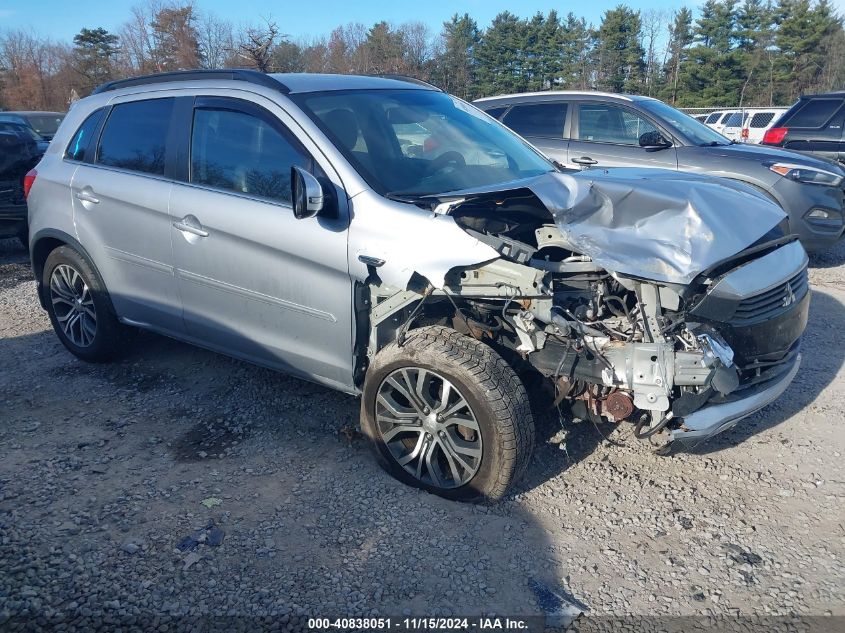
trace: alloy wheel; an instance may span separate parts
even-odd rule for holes
[[[66,336],[73,344],[79,347],[87,347],[91,345],[96,335],[97,323],[96,311],[90,289],[78,271],[66,264],[60,264],[53,270],[50,280],[50,296],[54,312],[59,325]]]
[[[481,466],[483,449],[480,428],[475,415],[466,399],[450,381],[436,372],[424,368],[406,367],[394,371],[384,379],[379,388],[376,401],[376,421],[381,438],[393,459],[406,471],[422,483],[442,489],[456,488],[469,482]]]

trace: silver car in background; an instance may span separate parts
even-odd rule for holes
[[[643,167],[676,170],[689,174],[700,174],[737,180],[755,188],[780,206],[788,216],[788,232],[797,234],[807,252],[823,251],[837,243],[845,230],[845,170],[840,164],[793,151],[732,141],[665,103],[650,97],[593,92],[565,91],[548,91],[478,99],[476,105],[509,126],[550,158],[569,168]],[[745,116],[742,112],[734,112],[721,119],[721,125],[736,123],[737,136]]]
[[[646,170],[564,174],[522,139],[473,106],[426,85],[398,78],[320,75],[264,75],[248,71],[191,71],[108,83],[72,108],[41,162],[28,176],[29,240],[40,299],[62,344],[84,361],[104,361],[120,355],[135,328],[147,329],[361,396],[361,426],[381,464],[398,479],[451,499],[499,499],[528,467],[534,440],[533,410],[562,403],[575,418],[632,423],[636,436],[659,444],[702,441],[778,398],[797,373],[809,300],[806,253],[798,242],[781,231],[784,213],[754,189],[739,183]]]

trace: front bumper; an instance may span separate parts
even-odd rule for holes
[[[807,252],[816,252],[824,250],[832,246],[842,237],[845,230],[845,193],[842,189],[796,182],[782,177],[774,186],[772,191],[789,217],[789,231],[798,235],[802,245]],[[828,210],[838,214],[842,221],[836,222],[814,222],[806,216],[814,209]]]
[[[744,418],[758,411],[775,400],[787,389],[797,373],[801,363],[801,357],[799,353],[793,362],[777,377],[756,388],[747,390],[743,398],[734,401],[707,406],[684,417],[681,427],[671,432],[673,441],[685,443],[702,441],[731,428]]]

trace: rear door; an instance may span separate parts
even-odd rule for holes
[[[347,258],[348,210],[342,189],[331,190],[330,165],[314,160],[319,151],[304,134],[298,138],[292,131],[296,124],[277,104],[253,94],[256,102],[225,96],[199,96],[183,124],[184,182],[175,184],[171,201],[171,237],[188,336],[195,342],[239,357],[346,389],[352,384],[352,318],[353,293]],[[339,204],[338,217],[294,218],[291,201],[291,166],[299,166],[322,179],[325,194]]]
[[[116,99],[111,108],[104,112],[105,121],[93,157],[87,151],[72,180],[72,197],[75,223],[79,242],[88,250],[100,272],[119,316],[170,333],[183,333],[181,309],[173,267],[170,220],[168,209],[175,159],[171,141],[174,131],[174,113],[178,99],[174,97],[142,99],[125,97]]]
[[[572,124],[573,134],[569,144],[569,162],[580,167],[639,167],[677,169],[677,154],[674,146],[664,149],[647,149],[640,146],[640,139],[643,134],[657,131],[670,142],[673,138],[654,121],[632,108],[614,103],[590,102],[580,102]]]
[[[556,101],[539,103],[520,103],[511,107],[501,120],[504,124],[538,148],[547,156],[563,165],[568,166],[568,141],[563,136],[570,104],[565,102]]]

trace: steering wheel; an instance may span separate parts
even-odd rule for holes
[[[451,165],[458,167],[465,167],[466,163],[464,158],[458,151],[447,151],[431,161],[428,166],[428,170],[430,174],[436,173]]]

